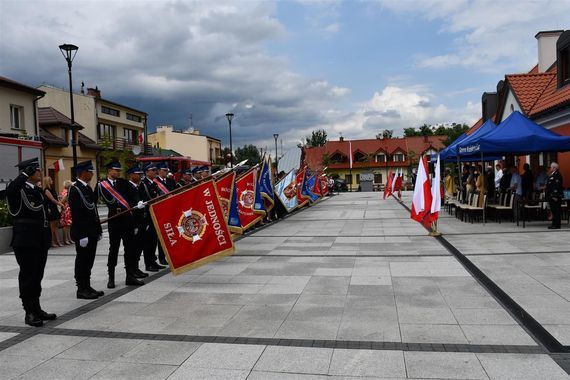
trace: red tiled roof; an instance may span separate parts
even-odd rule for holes
[[[530,74],[535,74],[539,72],[538,69],[538,64],[537,64],[527,73]]]
[[[63,139],[53,134],[45,129],[40,127],[39,130],[40,138],[42,142],[49,146],[57,146],[64,147],[68,146],[68,143]]]
[[[570,85],[566,85],[560,88],[557,88],[557,78],[556,80],[557,72],[556,65],[554,65],[554,69],[549,70],[553,77],[546,87],[542,95],[528,114],[529,116],[533,116],[559,106],[570,105]]]
[[[350,144],[352,148],[352,154],[358,151],[367,154],[375,154],[379,152],[386,153],[390,155],[400,151],[406,155],[411,151],[419,155],[432,148],[439,151],[445,147],[444,142],[448,136],[419,136],[417,137],[411,137],[384,139],[350,140]],[[305,148],[305,161],[310,168],[315,169],[322,168],[322,159],[324,154],[332,155],[337,152],[346,157],[349,157],[349,140],[337,141],[328,141],[325,146],[321,147]],[[330,167],[341,167],[348,166],[347,162],[342,164],[334,164]],[[355,161],[353,156],[353,166],[358,167],[361,163]],[[383,162],[382,167],[387,166]],[[404,164],[400,162],[397,166]],[[366,163],[367,167],[370,164]],[[388,163],[389,167],[392,164]]]
[[[542,95],[550,82],[554,80],[557,74],[550,72],[545,73],[529,74],[516,74],[506,75],[506,79],[519,103],[523,112],[528,115]]]

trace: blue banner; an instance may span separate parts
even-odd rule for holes
[[[316,201],[320,199],[319,195],[315,194],[312,190],[314,188],[316,179],[316,174],[310,175],[310,172],[307,171],[307,172],[303,186],[302,191],[302,195],[309,197],[311,203],[317,202]]]
[[[230,231],[235,232],[241,233],[242,231],[240,218],[238,210],[237,199],[237,191],[236,186],[233,186],[233,195],[232,195],[229,209],[228,224]]]

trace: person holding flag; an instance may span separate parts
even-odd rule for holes
[[[165,268],[161,265],[156,262],[157,258],[155,253],[158,241],[156,232],[153,224],[150,218],[147,207],[147,219],[145,225],[145,231],[146,229],[143,253],[146,271],[155,272]],[[161,193],[155,181],[156,173],[156,167],[152,162],[148,162],[143,168],[145,175],[139,187],[139,194],[142,201],[146,203],[160,195]]]
[[[132,213],[124,213],[124,214],[109,221],[108,225],[109,239],[110,244],[107,264],[108,270],[108,279],[107,288],[111,289],[115,287],[115,268],[117,264],[119,249],[122,241],[124,252],[124,258],[126,274],[126,280],[124,284],[138,286],[145,284],[135,277],[135,271],[136,261],[134,245],[134,221]],[[98,183],[98,189],[99,195],[107,205],[108,209],[108,217],[111,218],[115,215],[138,205],[128,182],[119,176],[122,170],[120,162],[116,161],[112,161],[106,165],[107,171],[107,178]],[[139,201],[142,206],[142,201]]]
[[[434,170],[434,175],[431,186],[431,195],[432,199],[429,218],[432,225],[432,229],[431,236],[437,236],[441,234],[437,230],[437,222],[441,206],[441,181],[440,158],[438,153],[438,156]]]
[[[431,186],[430,182],[428,166],[426,157],[425,156],[420,159],[418,167],[412,202],[411,213],[411,219],[415,220],[423,225],[427,228],[431,228],[431,218],[430,218],[432,202]]]

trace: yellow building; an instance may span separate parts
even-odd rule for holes
[[[103,163],[97,153],[105,148],[118,151],[127,150],[137,151],[136,146],[141,146],[146,128],[147,113],[103,98],[100,91],[97,87],[87,89],[86,95],[82,89],[80,93],[73,93],[75,123],[79,126],[78,143],[77,150],[78,162],[89,159],[94,160],[99,169]],[[70,128],[66,123],[70,123],[70,106],[69,91],[51,86],[43,85],[38,88],[46,94],[38,103],[39,107],[53,110],[44,112],[47,122],[42,129],[42,139],[50,142],[46,147],[46,167],[53,174],[58,190],[64,179],[71,178],[72,154]],[[65,170],[55,174],[53,163],[60,158],[64,160]],[[144,152],[149,150],[147,145],[147,149],[140,149]],[[54,111],[60,114],[56,117]]]
[[[158,126],[156,132],[148,134],[148,143],[155,148],[174,150],[184,156],[189,157],[193,160],[204,161],[209,162],[213,164],[218,162],[221,158],[221,143],[218,139],[200,134],[198,130],[192,129],[188,131],[177,131],[170,125]]]

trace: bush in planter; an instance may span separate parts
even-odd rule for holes
[[[12,226],[12,218],[8,211],[8,207],[6,201],[0,201],[0,227]]]

